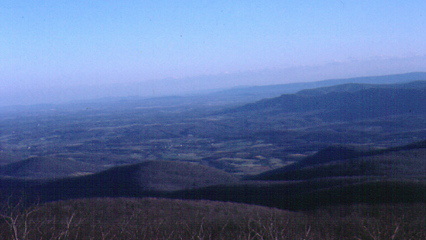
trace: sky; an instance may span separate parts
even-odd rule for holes
[[[231,87],[242,85],[261,85],[319,80],[330,78],[351,77],[421,71],[426,71],[426,0],[353,0],[308,0],[304,1],[288,0],[215,0],[182,1],[70,0],[41,0],[37,1],[1,0],[0,5],[0,97],[0,105],[52,102],[65,91],[77,98],[99,97],[103,94],[89,95],[77,89],[94,88],[101,86],[125,86],[131,83],[144,82],[148,86],[156,86],[156,92],[172,92],[164,82],[168,80],[180,82],[185,90],[191,89],[191,84],[199,79],[194,90]],[[249,74],[258,74],[266,71],[277,77],[265,78],[243,78]],[[223,75],[234,76],[225,82],[220,80]],[[103,95],[126,94],[113,92],[113,88]],[[213,85],[211,75],[219,79]],[[149,94],[142,89],[140,95]]]

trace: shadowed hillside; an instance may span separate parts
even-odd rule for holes
[[[426,162],[425,158],[426,154],[426,149],[421,150],[399,151],[373,156],[356,158],[345,161],[333,162],[327,164],[323,164],[315,166],[307,166],[298,170],[282,172],[280,175],[278,170],[274,175],[265,174],[263,177],[254,178],[257,179],[292,180],[300,180],[317,178],[338,177],[365,176],[377,176],[389,178],[400,178],[426,180],[425,171],[426,173]]]
[[[256,176],[249,177],[249,179],[258,180],[263,180],[262,176],[263,177],[268,180],[273,180],[264,176],[272,176],[281,172],[286,171],[296,170],[301,168],[307,166],[325,163],[333,161],[344,160],[352,158],[359,156],[361,156],[366,153],[362,151],[353,147],[347,146],[338,145],[336,146],[331,146],[319,151],[313,155],[305,157],[299,161],[287,166],[269,171],[260,174]]]
[[[4,165],[14,162],[18,161],[20,158],[17,156],[13,154],[9,154],[4,152],[0,150],[0,166],[3,165]]]
[[[237,178],[232,175],[213,168],[190,163],[163,161],[148,161],[137,164],[115,167],[99,173],[82,177],[68,178],[50,182],[43,184],[32,189],[34,195],[40,196],[41,200],[49,200],[101,196],[99,197],[128,196],[143,196],[149,193],[155,194],[155,192],[173,191],[236,182]]]
[[[319,178],[338,177],[369,176],[377,176],[391,178],[401,178],[426,180],[426,152],[425,141],[420,142],[401,147],[392,148],[384,150],[376,150],[364,152],[341,146],[327,148],[294,164],[281,168],[259,174],[259,175],[250,177],[251,180],[299,180]]]
[[[221,186],[213,186],[199,189],[178,191],[167,195],[174,198],[187,199],[203,199],[246,203],[293,210],[308,210],[326,206],[347,205],[362,203],[372,204],[393,203],[426,203],[426,183],[417,181],[404,181],[400,180],[392,181],[388,181],[376,178],[347,178],[340,178],[284,182],[248,182],[235,185]]]
[[[233,185],[209,187],[172,193],[171,197],[194,199],[204,199],[241,202],[277,207],[287,209],[310,209],[328,205],[363,203],[395,203],[426,202],[426,150],[424,141],[404,146],[380,150],[361,151],[343,147],[330,147],[302,160],[298,163],[247,178],[252,180]]]
[[[90,164],[70,159],[64,159],[53,157],[32,157],[25,160],[20,161],[8,164],[0,167],[0,176],[8,177],[23,178],[32,179],[53,178],[64,177],[72,175],[80,175],[89,174],[99,170],[100,166],[94,166]]]

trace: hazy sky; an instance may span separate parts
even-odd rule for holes
[[[286,69],[298,69],[315,68],[337,64],[342,68],[349,67],[353,75],[397,73],[411,71],[426,71],[426,0],[353,0],[295,1],[283,0],[174,1],[76,0],[40,0],[36,1],[0,0],[0,94],[18,97],[24,88],[26,95],[33,94],[31,89],[72,87],[82,85],[94,85],[143,81],[170,78],[183,78],[205,75],[215,75]],[[245,82],[242,78],[229,85],[265,84],[315,80],[304,76],[302,71],[299,78],[265,79],[260,82]],[[329,73],[323,76],[339,77],[343,75]],[[373,65],[377,63],[376,72],[369,70]],[[392,68],[386,66],[387,61],[393,61]],[[361,66],[357,71],[352,70],[354,65]]]

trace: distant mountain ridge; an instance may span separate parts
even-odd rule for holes
[[[361,77],[338,79],[333,79],[311,82],[306,82],[282,84],[259,86],[237,87],[212,93],[209,95],[223,96],[230,95],[236,95],[251,96],[258,99],[276,97],[283,94],[292,94],[307,89],[324,88],[337,85],[348,84],[401,84],[418,81],[426,81],[426,72],[414,72],[410,73],[377,76]]]
[[[321,95],[333,92],[354,92],[373,88],[394,89],[422,89],[426,88],[426,81],[414,81],[406,83],[388,84],[376,84],[354,83],[349,83],[337,85],[332,86],[309,89],[302,90],[296,93],[299,94],[309,96]]]
[[[73,108],[81,108],[85,109],[87,106],[98,108],[107,105],[118,105],[123,108],[123,103],[129,104],[130,103],[140,106],[157,106],[161,104],[168,106],[181,105],[197,105],[201,104],[206,105],[229,105],[242,104],[261,100],[261,99],[278,97],[283,94],[293,94],[306,89],[312,89],[352,83],[361,84],[399,84],[416,81],[422,81],[426,80],[426,72],[412,72],[410,73],[398,74],[379,76],[360,77],[339,79],[333,79],[311,82],[304,82],[280,84],[251,86],[242,86],[225,89],[213,89],[206,91],[182,94],[178,94],[179,98],[176,94],[168,94],[161,97],[141,97],[134,93],[127,96],[117,97],[91,97],[92,100],[66,101],[60,105],[52,104],[41,104],[33,106],[0,106],[0,110],[5,111],[27,111],[40,108],[48,110],[60,107]],[[133,89],[141,88],[137,83]],[[122,88],[122,86],[115,86],[115,88]]]
[[[354,83],[377,84],[389,84],[404,83],[416,81],[421,80],[426,80],[426,72],[412,72],[410,73],[396,74],[377,76],[371,76],[351,78],[341,79],[333,79],[321,81],[318,83],[322,83],[331,84],[328,86],[337,85],[348,83]]]
[[[269,114],[290,113],[294,112],[299,113],[311,113],[326,120],[336,121],[337,120],[350,120],[368,118],[381,117],[389,115],[408,114],[426,114],[426,85],[423,81],[409,84],[390,85],[385,87],[381,85],[377,86],[371,85],[367,86],[363,85],[339,85],[327,88],[310,90],[306,90],[300,93],[294,94],[285,94],[276,98],[266,99],[229,110],[224,113],[236,113],[243,112],[249,114]]]

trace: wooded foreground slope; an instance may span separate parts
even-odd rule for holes
[[[0,239],[6,239],[148,239],[206,239],[210,240],[227,239],[292,239],[304,239],[308,240],[321,239],[329,240],[356,239],[422,239],[426,238],[426,232],[424,228],[426,209],[424,204],[410,205],[376,205],[372,206],[362,205],[348,207],[342,206],[331,208],[325,208],[314,212],[298,213],[263,207],[242,204],[208,201],[189,201],[147,198],[141,199],[119,198],[104,198],[102,199],[85,199],[55,202],[36,206],[22,210],[10,208],[1,210],[0,225]]]

